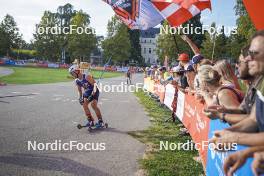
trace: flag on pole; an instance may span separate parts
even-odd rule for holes
[[[211,9],[211,4],[210,0],[151,0],[151,1],[163,17],[163,18],[167,20],[172,27],[177,27],[189,20],[193,17],[200,13],[203,10],[208,9],[206,8]]]
[[[131,29],[136,29],[145,30],[149,28],[153,27],[159,24],[160,24],[163,19],[162,15],[160,14],[149,0],[102,0],[104,1],[112,7],[118,17]]]
[[[182,24],[198,14],[202,11],[206,9],[211,9],[211,4],[210,0],[103,0],[112,7],[116,14],[129,28],[134,29],[146,30],[146,29],[157,26],[159,24],[164,20],[167,20],[172,27],[176,27]]]

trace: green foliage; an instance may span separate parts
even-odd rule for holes
[[[67,69],[60,69],[42,68],[38,68],[18,67],[7,67],[14,70],[14,73],[10,75],[2,77],[0,77],[0,82],[2,82],[10,84],[33,84],[52,83],[61,82],[72,81],[72,78],[70,77]],[[104,78],[108,78],[120,76],[122,75],[122,73],[112,72],[107,72],[104,74]],[[95,79],[99,78],[101,74],[101,71],[98,71],[92,70],[91,73]]]
[[[81,34],[78,34],[77,31],[74,31],[72,35],[71,33],[69,36],[68,45],[68,49],[71,55],[71,58],[78,58],[82,60],[88,60],[92,51],[95,49],[96,45],[96,37],[94,33],[93,35],[93,29],[89,28],[90,20],[90,16],[82,11],[80,11],[76,13],[76,15],[72,18],[71,25],[77,26],[76,27],[76,28],[80,27],[87,30],[88,35],[85,32]]]
[[[10,40],[8,36],[8,35],[4,29],[0,26],[0,56],[4,56],[6,54],[10,52],[11,41]]]
[[[195,16],[191,19],[185,23],[184,22],[183,27],[187,26],[190,25],[188,26],[193,26],[193,28],[197,27],[201,29],[202,29],[201,16],[201,14],[199,14]],[[205,35],[203,34],[191,34],[187,36],[198,46],[196,47],[200,48],[202,44],[202,43],[205,39]]]
[[[35,40],[34,44],[35,48],[38,52],[39,56],[46,60],[55,62],[59,62],[62,56],[62,52],[66,50],[67,58],[66,58],[68,63],[72,62],[76,58],[87,61],[90,57],[91,52],[95,49],[96,45],[96,37],[91,27],[89,27],[90,21],[90,16],[86,13],[81,10],[79,11],[74,10],[72,4],[67,4],[63,6],[59,6],[57,12],[53,13],[46,10],[38,26],[40,28],[50,29],[50,28],[55,27],[67,30],[53,34],[49,30],[44,33],[35,33],[34,36]],[[78,28],[83,30],[77,30]]]
[[[222,28],[221,34],[213,35],[209,35],[209,33],[206,33],[206,38],[204,42],[202,43],[202,47],[201,51],[204,56],[208,58],[212,58],[213,49],[215,43],[214,55],[214,59],[219,59],[228,58],[234,61],[239,57],[241,48],[248,44],[251,37],[255,32],[256,30],[246,10],[242,0],[237,0],[236,6],[234,8],[236,11],[236,15],[238,16],[237,23],[237,32],[233,31],[232,31],[230,36],[227,36],[223,33],[224,29],[224,25]],[[215,27],[215,23],[213,23],[212,26]]]
[[[230,52],[227,52],[228,47],[227,49],[228,38],[225,34],[224,26],[222,26],[221,32],[218,34],[217,32],[211,35],[207,32],[205,34],[205,39],[203,43],[202,42],[202,47],[201,52],[206,58],[211,59],[216,59],[230,58]],[[215,23],[212,23],[211,27],[215,29],[215,31],[217,30],[216,25]]]
[[[114,16],[108,23],[107,28],[108,34],[107,32],[107,37],[102,43],[102,47],[104,51],[104,58],[106,59],[111,57],[114,62],[118,64],[127,63],[131,54],[131,44],[130,40],[127,26],[124,24]]]
[[[163,63],[165,56],[168,56],[172,62],[176,61],[177,57],[178,59],[178,54],[182,53],[186,53],[190,55],[191,56],[193,55],[192,51],[188,44],[181,39],[178,32],[177,31],[175,35],[170,33],[162,33],[159,37],[157,43],[157,54],[159,58],[161,63]],[[200,14],[194,17],[190,20],[183,24],[182,27],[186,27],[187,26],[195,28],[196,27],[202,27],[202,24],[200,20],[201,18]],[[205,38],[205,36],[201,34],[192,34],[187,36],[199,47],[201,46]],[[166,20],[163,24],[163,25],[165,29],[170,29],[170,27],[167,21]]]
[[[236,7],[235,5],[236,14],[238,17],[237,21],[238,31],[238,35],[242,36],[243,37],[247,40],[249,40],[251,37],[256,31],[255,27],[252,22],[247,12],[242,0],[237,0]],[[244,44],[246,42],[245,40]]]
[[[130,61],[135,60],[133,61],[137,61],[140,65],[144,64],[144,60],[141,54],[141,50],[140,39],[139,41],[140,37],[140,31],[138,30],[129,30],[129,36],[131,44],[131,54],[129,58]]]
[[[2,21],[0,25],[0,55],[5,55],[5,54],[9,55],[12,48],[21,48],[25,45],[25,41],[23,41],[22,36],[19,32],[19,30],[16,23],[14,19],[11,15],[7,14]]]
[[[160,107],[156,101],[152,100],[141,90],[141,91],[135,93],[139,100],[142,105],[144,105],[146,111],[147,111],[151,121],[151,126],[147,129],[143,131],[137,131],[128,133],[148,146],[146,156],[144,159],[140,160],[141,167],[147,171],[149,176],[162,176],[193,175],[203,175],[203,169],[201,164],[194,161],[193,158],[198,155],[198,152],[194,150],[192,151],[174,150],[176,151],[168,150],[160,150],[159,146],[161,141],[167,141],[170,143],[185,143],[192,140],[190,136],[183,136],[179,135],[180,131],[179,122],[175,123],[164,123],[165,119],[171,117],[171,111],[165,108]]]
[[[59,35],[51,34],[51,33],[48,29],[58,26],[59,22],[59,20],[55,14],[49,11],[45,11],[38,26],[39,29],[45,29],[44,31],[39,33],[37,31],[34,35],[34,39],[35,39],[34,43],[34,47],[37,51],[39,56],[43,58],[45,60],[53,61],[54,62],[58,62],[60,57],[60,54],[62,46],[61,45],[62,41],[60,36]]]
[[[164,33],[160,35],[159,36],[157,42],[157,51],[156,51],[160,61],[162,63],[164,62],[165,56],[168,56],[170,59],[170,61],[176,61],[177,57],[178,59],[178,54],[182,53],[182,52],[186,53],[191,54],[191,50],[187,44],[183,41],[182,40],[179,35],[175,34],[175,35],[170,33],[166,34]],[[162,24],[165,26],[168,24]],[[175,41],[174,39],[175,36]],[[175,42],[176,39],[176,44]],[[179,47],[176,47],[177,46]]]

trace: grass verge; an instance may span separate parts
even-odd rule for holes
[[[68,70],[66,69],[59,69],[43,68],[39,68],[19,67],[6,67],[14,70],[14,73],[10,75],[6,76],[0,77],[0,82],[3,82],[9,84],[35,84],[48,83],[65,82],[73,80],[67,76],[69,76]],[[108,78],[121,76],[122,74],[123,73],[111,72],[105,72],[103,76],[103,78]],[[96,78],[99,78],[101,74],[101,71],[97,71],[93,70],[91,71],[92,75]]]
[[[140,103],[144,106],[149,115],[151,122],[151,126],[147,129],[143,131],[130,132],[129,134],[131,135],[148,146],[144,157],[140,160],[140,164],[142,168],[146,171],[149,176],[187,176],[202,175],[204,174],[202,164],[199,163],[193,160],[193,157],[198,156],[198,152],[194,150],[193,151],[175,150],[160,150],[160,141],[167,141],[170,143],[184,143],[191,140],[191,136],[179,136],[180,128],[179,126],[180,122],[176,123],[165,123],[165,119],[171,116],[171,111],[163,107],[160,107],[158,103],[150,98],[142,90],[134,94],[139,98]]]

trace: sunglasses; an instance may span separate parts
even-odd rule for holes
[[[249,56],[254,60],[256,57],[260,52],[256,51],[251,51],[249,49],[247,53],[248,55]]]

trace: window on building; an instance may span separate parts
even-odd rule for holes
[[[143,42],[146,43],[146,40]]]
[[[149,48],[149,54],[151,54],[152,50],[151,52],[151,48]]]
[[[146,54],[146,48],[144,48],[144,54]]]
[[[152,40],[150,40],[150,43],[152,43]]]

